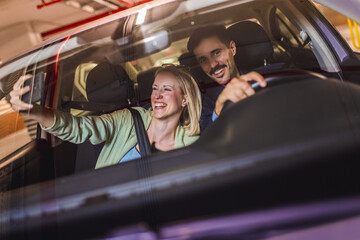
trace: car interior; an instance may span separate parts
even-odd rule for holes
[[[237,46],[236,64],[242,74],[255,70],[269,79],[275,79],[278,83],[258,92],[253,97],[232,105],[190,146],[164,153],[156,153],[148,158],[94,170],[95,164],[104,144],[93,145],[89,142],[74,144],[59,139],[45,132],[37,125],[31,141],[0,161],[0,165],[9,162],[0,172],[0,181],[5,192],[13,190],[11,197],[23,200],[11,204],[29,206],[38,198],[46,203],[29,211],[38,221],[31,224],[42,226],[42,217],[56,213],[56,224],[83,237],[94,237],[102,229],[111,229],[138,221],[141,214],[146,214],[144,221],[157,231],[156,221],[173,231],[167,233],[185,232],[177,220],[186,218],[189,224],[204,224],[202,217],[213,219],[215,223],[224,221],[221,214],[241,213],[234,218],[243,218],[243,214],[258,209],[276,209],[269,214],[276,222],[250,215],[261,222],[255,227],[245,225],[243,239],[271,239],[278,234],[306,229],[306,217],[311,216],[319,201],[358,193],[357,174],[359,154],[357,145],[359,120],[358,107],[360,88],[337,80],[346,78],[358,83],[358,70],[348,73],[341,73],[342,64],[359,64],[359,60],[345,43],[343,48],[348,57],[340,60],[336,51],[324,40],[313,22],[318,13],[308,12],[299,2],[282,0],[236,1],[212,5],[195,0],[172,2],[157,8],[149,9],[144,24],[137,24],[137,14],[124,15],[120,18],[73,34],[66,38],[50,42],[38,51],[34,51],[30,63],[0,79],[10,85],[5,88],[8,93],[19,76],[26,73],[46,72],[46,90],[39,104],[52,107],[76,116],[100,115],[136,106],[151,108],[150,99],[156,69],[168,64],[183,65],[187,67],[204,95],[219,86],[203,72],[196,59],[186,48],[188,38],[197,27],[215,24],[225,26]],[[344,219],[359,212],[358,204],[346,210],[343,215],[325,206],[312,224],[316,227],[333,219]],[[229,229],[224,225],[216,234],[221,237],[212,239],[236,239],[242,231],[224,237]],[[197,239],[211,239],[212,228],[200,228]],[[299,214],[299,219],[290,219],[288,223],[282,217],[285,210]],[[300,201],[307,210],[305,217],[296,206]],[[27,217],[16,211],[15,220]],[[35,195],[23,199],[24,190]],[[56,195],[56,208],[48,202]],[[148,217],[159,210],[159,219]],[[229,225],[233,219],[229,214],[225,221]],[[38,183],[42,183],[43,192],[38,193]],[[97,219],[88,218],[89,214],[96,214]],[[125,214],[119,217],[111,214],[115,212]],[[343,186],[339,179],[348,184]],[[63,231],[65,237],[70,231]],[[284,210],[283,205],[290,206]]]
[[[48,94],[55,94],[57,98],[51,100],[58,109],[77,116],[88,115],[98,115],[127,107],[138,106],[150,107],[149,103],[155,71],[163,64],[181,64],[187,66],[198,84],[201,92],[205,93],[218,85],[202,71],[194,56],[187,52],[186,45],[187,40],[193,30],[198,26],[212,24],[220,24],[226,27],[236,44],[237,50],[235,57],[237,66],[241,73],[256,71],[262,74],[268,74],[295,69],[305,69],[327,75],[334,75],[334,73],[324,71],[319,64],[316,56],[309,45],[309,39],[301,39],[298,23],[290,21],[292,16],[286,17],[282,11],[287,12],[289,7],[282,1],[274,1],[268,2],[261,1],[238,4],[240,6],[222,7],[216,6],[207,11],[201,9],[196,11],[198,15],[185,14],[177,16],[175,12],[172,16],[168,10],[170,22],[163,24],[164,20],[160,20],[163,16],[160,10],[154,9],[143,26],[135,25],[135,16],[131,15],[87,31],[76,34],[66,42],[57,42],[50,44],[47,48],[63,44],[74,45],[73,50],[62,53],[57,64],[49,64],[47,59],[28,67],[25,72],[57,71],[57,76],[47,74],[47,84]],[[78,172],[92,169],[102,146],[93,146],[89,143],[85,143],[78,146],[47,136],[47,140],[51,142],[54,162],[54,176],[59,177],[64,176]],[[169,9],[178,9],[178,3],[171,3]],[[40,129],[36,138],[41,138]],[[158,45],[152,45],[155,41]]]

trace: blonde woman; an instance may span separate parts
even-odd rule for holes
[[[22,102],[20,97],[31,89],[28,87],[22,88],[25,78],[22,78],[14,85],[13,90],[10,94],[11,98],[10,101],[15,111],[27,110],[31,109],[29,117],[39,122],[44,130],[58,137],[63,140],[78,144],[88,140],[93,144],[105,143],[97,161],[95,168],[98,168],[135,159],[140,157],[138,144],[133,121],[130,111],[126,109],[121,110],[99,116],[91,116],[75,117],[70,114]],[[189,73],[179,66],[168,66],[157,69],[155,79],[152,87],[151,102],[152,108],[150,111],[140,107],[134,108],[139,112],[141,116],[148,135],[149,141],[155,148],[161,151],[167,151],[189,145],[197,139],[200,133],[199,121],[201,112],[201,97],[200,92],[196,83]]]

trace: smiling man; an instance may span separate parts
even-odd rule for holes
[[[256,72],[252,72],[242,75],[241,76],[238,70],[234,58],[235,54],[242,54],[236,52],[235,42],[231,40],[224,26],[212,25],[196,29],[192,34],[188,42],[187,47],[189,51],[194,54],[202,69],[207,75],[222,86],[213,91],[209,94],[205,95],[203,101],[203,109],[200,124],[202,131],[213,121],[219,116],[225,102],[229,100],[235,103],[245,98],[254,94],[254,90],[249,83],[249,81],[258,81],[261,87],[266,87],[266,82],[262,76]]]

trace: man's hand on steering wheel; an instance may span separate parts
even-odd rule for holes
[[[241,100],[254,94],[255,92],[249,83],[251,81],[258,82],[261,87],[266,87],[267,83],[262,75],[256,72],[251,72],[240,76],[240,78],[235,78],[231,79],[224,89],[220,94],[217,99],[215,107],[215,113],[219,116],[224,106],[225,102],[230,101],[235,103]]]

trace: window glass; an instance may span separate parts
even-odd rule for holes
[[[234,28],[232,36],[236,42],[238,51],[235,56],[239,70],[244,73],[254,70],[264,74],[294,68],[319,69],[318,59],[325,55],[316,58],[308,44],[304,46],[300,34],[303,26],[312,26],[305,18],[290,11],[292,2],[279,0],[280,1],[228,1],[210,6],[207,1],[175,1],[146,11],[146,15],[140,25],[139,12],[120,17],[89,29],[86,29],[46,45],[35,54],[27,56],[22,65],[10,64],[6,71],[14,67],[12,80],[6,80],[10,88],[16,79],[23,74],[30,71],[28,65],[35,71],[46,72],[47,90],[43,105],[77,116],[99,115],[134,106],[149,106],[152,82],[156,68],[165,64],[184,64],[188,66],[193,76],[202,88],[205,84],[214,86],[213,82],[202,70],[194,57],[188,54],[187,43],[190,35],[197,27],[215,24],[220,24],[226,27],[228,31],[234,26],[239,26],[249,21],[257,27],[258,31],[248,35],[249,28]],[[73,144],[61,140],[42,131],[41,138],[51,147],[52,153],[48,160],[53,163],[57,178],[93,168],[102,148],[101,144],[92,145],[89,141],[82,144]],[[20,132],[26,137],[12,141],[13,148],[9,149],[9,153],[21,147],[35,137],[36,124],[24,120],[21,114],[12,112],[7,102],[3,100],[6,110],[1,116],[1,129],[5,129],[6,122],[13,122],[15,131],[7,129],[1,132],[0,141],[8,142],[8,136]],[[0,71],[0,78],[5,77],[4,71]],[[240,42],[246,38],[246,43]],[[122,84],[128,84],[127,88]]]
[[[18,113],[13,111],[9,103],[3,98],[0,102],[0,159],[1,159],[9,155],[13,152],[26,144],[36,137],[36,122],[34,121],[26,120],[22,115]]]
[[[358,24],[350,19],[339,13],[329,8],[318,3],[313,2],[318,9],[327,19],[337,30],[340,34],[347,42],[352,49],[354,51],[359,53],[360,51],[360,39],[359,34],[356,34],[359,32],[359,28]]]
[[[287,16],[278,8],[276,8],[275,13],[275,36],[278,40],[278,44],[274,44],[275,48],[275,51],[283,52],[282,56],[285,55],[289,58],[287,59],[286,58],[282,61],[289,62],[289,59],[291,63],[290,66],[301,68],[310,69],[314,70],[319,68],[318,60],[315,56],[313,50],[310,46],[311,46],[308,41],[305,45],[303,40],[301,37],[301,29],[296,25],[294,23],[296,19],[293,18],[296,16]]]
[[[9,102],[9,96],[1,98],[0,103],[0,160],[8,156],[28,143],[32,140],[36,138],[37,122],[30,120],[26,117],[26,112],[18,113],[13,110]],[[7,95],[11,90],[13,85],[17,80],[21,76],[25,73],[29,73],[33,71],[33,66],[30,68],[25,68],[25,63],[24,59],[20,59],[3,67],[0,72],[0,94]],[[32,53],[24,58],[28,60],[27,64],[31,63],[36,57],[37,53]]]
[[[281,33],[284,38],[283,41],[287,42],[287,44],[293,46],[293,47],[297,47],[301,46],[301,42],[302,43],[299,37],[300,35],[299,31],[298,31],[286,16],[278,9],[276,9],[276,21],[279,27],[279,29]]]

